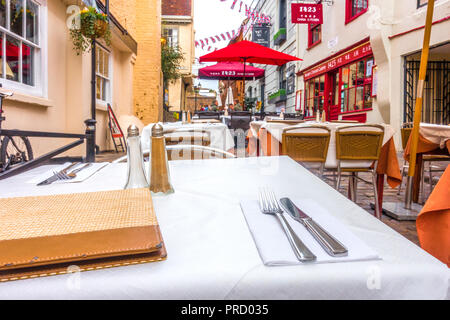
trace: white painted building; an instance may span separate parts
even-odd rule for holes
[[[280,47],[273,45],[273,36],[279,29],[279,19],[283,4],[283,0],[259,0],[257,8],[274,18],[271,30],[271,48],[300,57],[303,61],[294,63],[296,76],[295,87],[296,94],[287,95],[286,112],[294,112],[295,106],[307,117],[314,117],[317,110],[324,110],[328,119],[353,119],[361,122],[386,123],[392,124],[398,133],[403,122],[411,121],[414,103],[426,13],[426,0],[345,0],[323,1],[323,10],[324,20],[322,25],[291,24],[291,1],[286,8],[287,24],[287,39]],[[425,89],[423,122],[450,124],[450,0],[436,0],[433,21],[429,69]],[[280,87],[280,74],[274,66],[264,66],[266,70],[265,111],[275,110],[275,105],[268,102],[268,94]],[[251,87],[260,90],[263,80],[247,83],[247,89]],[[400,146],[400,135],[396,134],[396,145]],[[295,103],[296,95],[299,103]]]

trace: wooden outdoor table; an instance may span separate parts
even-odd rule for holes
[[[437,125],[420,123],[419,136],[416,159],[416,166],[414,175],[412,200],[414,203],[418,203],[422,177],[423,155],[450,155],[450,126],[446,125]],[[410,151],[411,135],[404,152],[404,159],[409,162]]]

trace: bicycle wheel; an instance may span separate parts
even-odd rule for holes
[[[33,153],[31,145],[29,139],[26,137],[15,137],[5,136],[2,142],[0,150],[0,163],[2,163],[4,169],[17,164],[32,160],[33,158]]]

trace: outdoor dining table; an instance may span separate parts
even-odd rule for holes
[[[416,169],[414,176],[412,200],[417,204],[419,200],[419,196],[423,163],[422,159],[424,154],[443,155],[450,155],[450,125],[438,125],[434,124],[420,123],[419,132],[419,139],[417,148]],[[411,135],[404,151],[404,159],[409,162]]]
[[[226,124],[220,123],[183,123],[180,121],[176,122],[168,122],[162,124],[164,130],[196,130],[200,131],[204,130],[210,133],[211,142],[210,147],[226,151],[232,150],[234,147],[234,142],[233,137],[229,129]],[[150,145],[150,139],[151,129],[154,124],[148,124],[143,130],[141,136],[142,149],[149,149]]]
[[[168,255],[165,261],[83,272],[79,275],[69,274],[0,283],[0,299],[248,299],[449,299],[449,270],[447,266],[405,238],[339,193],[287,156],[276,157],[169,161],[174,193],[161,197],[153,196],[154,207]],[[380,259],[354,262],[341,262],[270,267],[263,264],[240,206],[240,200],[257,199],[258,187],[270,185],[278,196],[317,202],[334,218],[379,255]],[[49,170],[53,166],[42,166],[0,182],[0,198],[114,190],[122,189],[125,183],[127,167],[126,162],[108,165],[84,182],[59,184],[40,187],[26,183],[30,178]],[[74,286],[74,278],[79,284]]]
[[[320,125],[325,126],[331,130],[331,134],[327,157],[325,164],[325,168],[333,169],[337,168],[335,133],[337,128],[355,125],[359,125],[361,123],[350,123],[322,122],[310,121],[294,125],[288,121],[284,122],[280,120],[279,122],[255,121],[251,123],[247,136],[249,142],[247,151],[250,156],[264,155],[269,156],[282,154],[282,145],[281,145],[283,129],[288,128],[303,127],[313,125]],[[385,175],[388,185],[392,188],[397,187],[401,182],[401,177],[397,154],[393,137],[395,132],[390,125],[382,124],[384,128],[384,137],[377,168],[377,184],[379,204],[382,209]]]

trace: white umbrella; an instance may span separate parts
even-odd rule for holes
[[[217,98],[218,103],[218,107],[222,107],[222,102],[221,97],[222,96],[218,95],[218,100]]]
[[[226,105],[228,106],[229,104],[233,104],[234,101],[232,88],[230,87],[229,86],[226,100]]]

